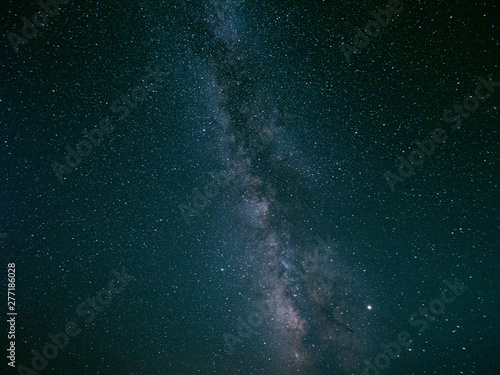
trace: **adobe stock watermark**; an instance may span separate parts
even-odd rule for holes
[[[423,333],[428,327],[430,323],[436,321],[436,317],[444,313],[446,309],[446,305],[453,303],[467,288],[455,278],[453,283],[447,280],[443,281],[448,288],[443,289],[439,298],[433,300],[428,303],[428,307],[422,305],[417,312],[412,313],[408,319],[408,324],[416,329],[419,334]],[[364,371],[364,375],[378,375],[390,366],[391,361],[399,357],[403,349],[411,346],[412,336],[408,331],[404,330],[398,333],[396,340],[388,344],[380,343],[383,352],[374,358],[373,365],[369,360]]]
[[[263,322],[276,314],[277,306],[270,300],[266,300],[266,304],[262,305],[256,305],[250,311],[246,317],[246,322],[241,316],[237,318],[238,324],[236,330],[236,335],[224,332],[223,337],[226,349],[232,355],[237,344],[243,344],[243,339],[250,337],[256,328],[262,325]],[[266,296],[272,296],[273,287],[268,287],[263,289]]]
[[[217,197],[222,190],[228,187],[231,182],[229,175],[231,170],[236,169],[237,163],[231,161],[226,170],[215,173],[211,181],[207,182],[202,189],[196,188],[192,190],[190,203],[186,204],[179,204],[178,206],[181,215],[186,223],[190,225],[195,217],[201,216],[201,212],[210,205],[211,201]],[[261,152],[271,145],[275,141],[277,131],[275,129],[256,126],[259,130],[254,137],[250,139],[248,147],[249,152],[248,154],[251,159],[257,158],[259,152]],[[290,113],[286,106],[270,122],[276,121],[278,119],[285,125],[298,116]],[[241,107],[240,112],[244,113],[248,111],[248,108]],[[254,122],[258,122],[255,116],[248,121]]]
[[[355,53],[359,53],[372,42],[370,38],[376,38],[381,32],[383,28],[387,26],[392,20],[392,15],[398,15],[403,10],[403,6],[401,5],[399,0],[389,0],[387,6],[387,10],[375,10],[370,13],[375,20],[376,21],[371,20],[367,22],[363,31],[359,27],[355,27],[356,33],[353,41],[355,46],[342,42],[340,46],[341,51],[349,64],[351,61],[351,56]]]
[[[278,306],[273,303],[272,296],[274,288],[268,287],[264,289],[265,295],[271,297],[264,306],[257,305],[251,309],[244,320],[241,316],[236,319],[238,323],[235,334],[224,333],[223,338],[226,350],[232,355],[236,346],[243,343],[243,340],[251,336],[257,328],[261,326],[265,320],[269,319],[275,315]],[[332,242],[329,235],[325,241],[317,236],[316,240],[318,244],[314,249],[313,254],[311,254],[302,262],[300,267],[293,264],[288,266],[288,272],[293,273],[312,274],[317,277],[318,275],[314,273],[319,267],[327,262],[330,257],[329,253],[333,248],[339,246]],[[323,288],[327,284],[327,280],[317,280],[318,287]],[[294,293],[293,297],[298,296]]]
[[[202,211],[207,208],[211,201],[217,197],[221,191],[230,185],[229,172],[224,170],[214,174],[212,181],[207,182],[203,188],[203,193],[197,188],[193,189],[191,199],[191,204],[183,204],[177,205],[186,224],[191,225],[193,216],[200,216]]]
[[[7,35],[8,41],[17,55],[19,52],[19,45],[28,43],[28,41],[36,36],[41,28],[46,27],[49,23],[49,19],[58,15],[60,10],[62,10],[59,5],[66,5],[70,0],[41,0],[37,3],[43,11],[38,11],[34,13],[30,21],[25,16],[21,17],[23,24],[21,31],[22,36],[10,31]]]
[[[415,173],[415,167],[422,166],[426,159],[426,157],[430,157],[436,150],[436,145],[444,143],[448,137],[447,131],[441,128],[435,128],[430,134],[430,136],[421,141],[417,139],[414,142],[416,146],[415,150],[411,151],[407,158],[401,156],[397,157],[400,162],[397,170],[397,174],[386,170],[383,175],[384,180],[386,181],[391,192],[395,192],[395,184],[399,182],[403,182]],[[448,109],[443,112],[442,118],[447,123],[455,123],[451,128],[451,130],[459,129],[464,119],[469,118],[471,113],[475,112],[478,108],[480,103],[486,101],[491,95],[495,93],[495,88],[500,86],[500,81],[493,81],[492,74],[489,74],[487,80],[482,76],[477,77],[478,83],[474,91],[474,95],[466,96],[461,103],[453,103],[453,110]]]
[[[66,178],[62,176],[70,173],[82,163],[82,158],[91,154],[94,150],[94,148],[100,145],[104,139],[104,134],[109,135],[117,128],[112,123],[113,121],[107,116],[99,121],[99,126],[94,128],[89,131],[85,128],[82,132],[82,140],[76,144],[76,151],[68,145],[64,146],[67,152],[64,164],[58,161],[53,161],[51,166],[59,181],[63,183]],[[113,114],[118,114],[121,116],[117,120],[125,120],[129,115],[131,110],[137,108],[138,104],[142,103],[149,92],[156,89],[162,76],[168,76],[168,73],[160,70],[158,64],[154,70],[150,67],[146,69],[148,73],[142,78],[141,83],[137,85],[127,93],[121,95],[121,99],[117,99],[112,102],[110,109]]]
[[[47,336],[49,340],[41,350],[41,352],[35,349],[31,350],[33,356],[31,360],[31,367],[20,364],[16,367],[20,375],[37,375],[48,367],[49,361],[55,360],[59,353],[67,347],[71,338],[77,337],[82,331],[75,319],[71,318],[67,320],[63,330],[55,333],[49,332]],[[115,270],[110,271],[114,277],[109,281],[106,287],[102,289],[92,298],[88,297],[85,302],[80,303],[76,309],[77,316],[84,319],[84,325],[92,323],[95,318],[97,313],[101,312],[111,304],[114,295],[120,294],[130,281],[135,280],[135,278],[127,274],[123,267],[120,274]]]

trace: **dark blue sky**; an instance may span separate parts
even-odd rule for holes
[[[0,366],[8,374],[33,374],[32,349],[44,356],[39,374],[473,374],[499,374],[498,244],[498,94],[500,90],[498,8],[492,1],[474,2],[393,2],[210,1],[87,3],[67,2],[34,34],[30,26],[40,5],[9,2],[1,10],[3,44],[0,59],[1,185],[1,262],[16,264],[16,370],[4,358]],[[67,322],[75,322],[81,330],[50,360],[49,333],[64,332]],[[402,332],[411,338],[407,347],[397,340]],[[0,283],[7,299],[7,274]],[[345,50],[358,49],[346,59]],[[390,22],[379,21],[389,13]]]

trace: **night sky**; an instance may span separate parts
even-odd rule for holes
[[[0,207],[2,350],[1,374],[156,374],[281,375],[500,374],[499,243],[499,149],[500,48],[498,24],[499,5],[492,1],[253,1],[223,0],[125,1],[115,2],[66,0],[42,3],[10,1],[1,4],[0,105],[1,144]],[[8,265],[15,263],[15,324],[8,321]],[[7,358],[12,339],[15,347],[15,360]]]

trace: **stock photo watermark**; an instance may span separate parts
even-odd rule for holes
[[[193,189],[190,204],[180,204],[178,207],[184,220],[188,225],[192,223],[193,216],[200,216],[202,211],[209,206],[212,200],[216,198],[222,190],[226,188],[230,183],[229,172],[225,171],[221,171],[214,174],[212,180],[206,183],[203,188],[203,193],[197,188]]]
[[[229,163],[227,170],[225,170],[215,173],[211,180],[204,185],[203,188],[193,188],[190,201],[186,204],[179,204],[178,207],[181,215],[186,224],[191,225],[195,217],[200,217],[202,211],[206,209],[215,198],[231,183],[230,172],[235,165],[234,161]],[[258,153],[264,150],[274,142],[276,137],[276,130],[261,127],[254,137],[249,140],[250,158],[256,158]],[[283,110],[276,114],[274,120],[279,119],[285,125],[298,116],[290,114],[286,106]],[[240,111],[243,113],[247,111],[245,108]],[[254,118],[249,120],[252,121],[258,121]]]
[[[63,9],[59,6],[68,4],[70,0],[39,0],[38,4],[42,10],[34,13],[31,18],[31,22],[26,16],[21,17],[23,25],[21,31],[22,36],[14,32],[9,32],[7,35],[8,40],[15,53],[19,54],[19,45],[28,43],[30,39],[35,37],[41,29],[49,25],[50,18],[57,16]]]
[[[112,123],[113,121],[107,116],[99,121],[99,126],[94,128],[89,131],[85,128],[82,132],[82,140],[76,144],[75,149],[68,145],[64,146],[67,152],[64,164],[58,161],[53,161],[51,166],[59,181],[63,183],[66,178],[62,176],[70,173],[82,163],[83,157],[89,156],[94,151],[94,147],[98,147],[103,142],[105,134],[109,135],[117,129]],[[131,110],[137,108],[138,104],[142,103],[149,92],[156,89],[163,76],[168,76],[168,73],[160,70],[158,64],[154,70],[150,67],[146,69],[148,73],[142,78],[141,83],[131,89],[128,93],[122,94],[120,98],[113,101],[110,107],[111,112],[121,116],[116,120],[125,120],[129,115]]]
[[[446,280],[444,282],[448,288],[443,289],[439,298],[430,301],[427,306],[422,305],[417,312],[412,313],[408,319],[408,324],[416,329],[418,334],[423,333],[428,327],[430,323],[436,321],[436,317],[444,313],[447,305],[452,303],[468,288],[455,278],[453,282]],[[404,349],[409,347],[413,339],[411,333],[405,330],[401,330],[396,336],[396,340],[387,344],[381,342],[380,346],[383,352],[374,358],[373,364],[369,361],[364,371],[364,375],[378,375],[390,366],[391,361],[399,357]]]
[[[436,145],[444,143],[448,137],[447,131],[442,128],[435,128],[431,133],[429,137],[421,141],[417,139],[414,142],[416,146],[415,150],[411,151],[407,158],[401,156],[397,157],[400,162],[396,173],[385,170],[383,177],[387,184],[391,192],[394,192],[396,183],[403,182],[415,173],[415,167],[419,167],[423,165],[427,156],[429,159],[436,149]],[[454,103],[452,109],[443,110],[442,118],[447,123],[455,123],[450,130],[455,130],[459,129],[465,119],[469,118],[471,114],[479,108],[480,103],[484,102],[495,93],[495,88],[500,86],[500,81],[493,81],[493,74],[488,74],[487,81],[482,75],[477,78],[478,83],[474,91],[474,95],[467,96],[460,102]]]
[[[15,293],[16,289],[16,267],[15,263],[7,263],[7,275],[8,285],[7,316],[10,318],[7,321],[9,327],[7,335],[9,348],[7,349],[8,353],[7,359],[9,360],[8,365],[15,368],[16,354],[16,314],[17,316],[16,307]]]
[[[371,43],[372,39],[376,37],[380,34],[384,27],[388,26],[391,21],[393,15],[398,15],[403,10],[403,6],[401,5],[399,0],[390,0],[387,5],[387,10],[373,10],[370,14],[374,19],[367,22],[363,30],[358,27],[355,27],[356,33],[353,40],[354,45],[342,42],[340,46],[341,51],[349,64],[352,60],[351,56],[355,53],[359,53]]]
[[[236,345],[243,343],[243,339],[250,337],[255,330],[263,324],[265,320],[270,319],[275,315],[278,307],[272,300],[272,296],[274,288],[268,287],[263,290],[266,297],[266,303],[264,307],[258,305],[252,309],[244,320],[241,316],[236,319],[238,323],[235,334],[225,333],[223,335],[226,351],[233,355]],[[325,241],[319,237],[315,238],[318,244],[314,249],[313,253],[300,263],[300,267],[292,264],[288,265],[288,271],[292,273],[300,273],[307,274],[312,273],[317,270],[320,266],[329,260],[330,256],[329,251],[338,246],[337,244],[332,242],[330,236],[327,236],[327,240]],[[320,287],[327,284],[327,280],[317,280],[317,283]]]
[[[31,360],[31,368],[22,364],[17,366],[18,373],[22,375],[37,375],[42,371],[46,369],[50,361],[52,361],[56,359],[60,351],[62,351],[68,346],[70,339],[78,336],[82,330],[77,322],[72,318],[67,320],[63,330],[55,333],[49,332],[47,336],[49,340],[40,351],[34,349],[30,350],[33,356]],[[127,285],[136,278],[127,274],[123,267],[120,273],[115,270],[111,271],[113,278],[108,282],[107,286],[99,291],[94,298],[88,297],[85,302],[80,303],[76,309],[77,316],[84,319],[84,326],[93,322],[96,317],[97,313],[101,312],[111,304],[114,295],[120,294]]]
[[[245,321],[241,316],[237,318],[238,324],[236,330],[236,334],[224,333],[223,337],[226,349],[232,355],[237,344],[243,344],[243,339],[250,337],[256,328],[260,327],[263,323],[265,319],[270,319],[275,315],[277,308],[276,304],[270,302],[270,299],[266,299],[266,303],[264,307],[260,306],[255,306],[248,314]],[[266,287],[263,291],[267,297],[271,296],[273,288],[271,287]]]

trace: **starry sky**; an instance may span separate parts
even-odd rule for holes
[[[0,55],[1,194],[0,233],[2,267],[16,263],[16,349],[15,368],[2,358],[1,374],[216,374],[223,375],[500,374],[498,142],[498,112],[500,88],[498,6],[492,1],[305,1],[177,0],[165,2],[125,0],[119,3],[71,0],[55,5],[8,1],[1,6],[2,51]],[[7,299],[7,272],[0,279],[3,296]],[[4,314],[1,332],[9,330]]]

